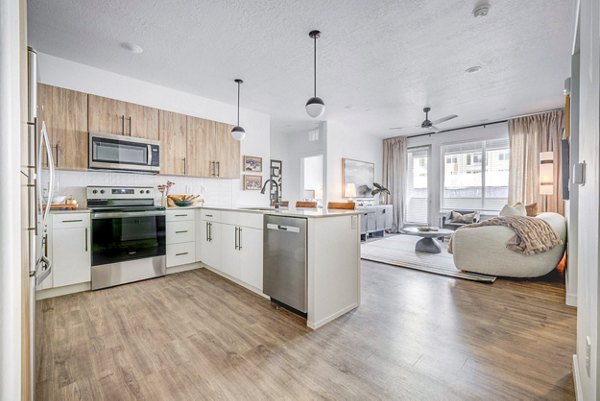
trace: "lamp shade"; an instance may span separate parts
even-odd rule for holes
[[[539,181],[540,189],[540,194],[545,195],[553,195],[554,189],[554,167],[553,152],[541,152],[540,155]]]
[[[349,198],[355,198],[357,195],[356,189],[356,185],[353,183],[347,183],[345,189],[344,197]]]
[[[325,105],[322,99],[318,97],[311,97],[307,102],[305,107],[308,115],[313,118],[317,118],[321,116],[322,116],[325,111]]]
[[[240,126],[236,126],[232,129],[231,133],[232,137],[236,140],[240,141],[244,139],[246,135],[245,129]]]

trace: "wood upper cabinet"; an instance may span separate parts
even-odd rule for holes
[[[158,109],[89,94],[88,99],[88,123],[90,132],[108,133],[118,135],[124,135],[159,140],[158,116],[159,112]]]
[[[159,115],[160,158],[160,173],[172,175],[189,175],[188,166],[190,159],[187,158],[187,119],[186,115],[160,110]]]
[[[131,103],[125,103],[125,115],[126,121],[125,134],[134,137],[138,137],[156,140],[159,140],[159,110],[154,108],[139,105]]]
[[[220,178],[240,178],[240,141],[235,140],[231,135],[232,126],[224,123],[216,122],[215,125],[215,160],[217,164],[217,169],[216,176]]]
[[[187,163],[189,171],[186,175],[201,177],[209,177],[214,176],[215,168],[215,122],[191,116],[187,116],[186,123],[187,121]]]
[[[125,131],[125,123],[126,103],[121,101],[116,100],[90,94],[88,97],[88,121],[89,131],[95,133],[105,133],[119,135],[123,135]]]
[[[40,116],[45,123],[53,151],[54,162],[57,168],[65,169],[84,170],[88,168],[88,141],[87,94],[63,88],[39,84],[38,89],[39,103],[41,107]],[[47,165],[46,159],[43,165]]]

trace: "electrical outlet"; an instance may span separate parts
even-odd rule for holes
[[[589,336],[586,336],[585,353],[585,364],[586,372],[588,377],[591,377],[591,340]]]

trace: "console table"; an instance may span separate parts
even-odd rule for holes
[[[375,206],[360,206],[356,208],[356,211],[362,213],[361,220],[361,240],[364,241],[370,237],[377,237],[375,236],[383,237],[385,230],[392,229],[393,215],[393,205],[377,205]]]

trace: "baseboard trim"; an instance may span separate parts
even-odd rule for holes
[[[566,305],[570,306],[577,307],[577,295],[575,294],[571,294],[567,293],[566,296]]]
[[[334,320],[359,306],[359,303],[354,303],[338,311],[331,315],[316,322],[309,320],[307,322],[307,326],[312,329],[317,329]],[[309,317],[310,320],[310,314]]]
[[[171,267],[167,267],[166,270],[166,275],[168,275],[183,272],[202,268],[204,267],[201,263],[197,262],[194,262],[189,264]]]
[[[82,283],[41,290],[36,291],[36,300],[40,300],[62,296],[91,290],[91,282],[86,282]]]
[[[579,367],[578,362],[578,358],[576,354],[574,354],[573,357],[573,368],[572,368],[574,384],[576,399],[578,401],[584,401],[583,395],[583,391],[581,385],[581,379]]]

